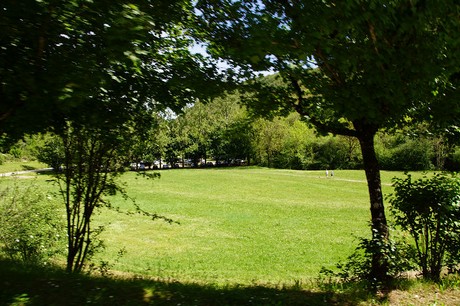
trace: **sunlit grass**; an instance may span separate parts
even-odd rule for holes
[[[273,170],[258,168],[238,169],[192,169],[163,171],[160,180],[147,180],[136,177],[134,173],[128,173],[124,177],[129,192],[143,209],[173,219],[181,224],[168,224],[160,220],[154,222],[143,216],[126,216],[113,212],[105,212],[98,217],[100,222],[108,225],[104,237],[108,246],[105,257],[113,258],[120,248],[126,248],[126,254],[114,265],[113,269],[168,278],[221,283],[286,283],[311,279],[317,276],[321,266],[331,267],[338,261],[347,257],[357,244],[356,236],[367,236],[369,216],[367,188],[365,182],[343,177],[326,178],[321,172],[304,171]],[[119,198],[113,198],[113,204],[129,210],[130,204]]]
[[[47,165],[37,161],[30,160],[26,160],[18,161],[20,160],[16,161],[6,161],[1,164],[0,165],[0,174],[5,173],[15,172],[22,171],[35,170],[39,169],[48,168],[48,166]],[[32,173],[28,174],[31,175],[35,175]]]
[[[85,275],[69,275],[60,270],[43,271],[39,268],[27,268],[0,260],[0,301],[10,305],[81,305],[85,304],[112,305],[332,305],[456,305],[460,302],[457,278],[449,279],[438,285],[413,280],[401,282],[388,296],[371,295],[358,284],[346,285],[321,283],[316,280],[320,266],[331,267],[351,253],[357,242],[354,236],[368,236],[369,206],[364,171],[336,171],[335,176],[326,178],[324,171],[298,171],[255,168],[235,168],[231,169],[170,170],[161,172],[161,179],[149,180],[138,178],[135,173],[127,173],[122,178],[128,192],[144,210],[157,213],[181,223],[172,225],[160,220],[153,221],[142,215],[127,215],[104,209],[96,218],[97,223],[106,227],[103,237],[108,248],[95,259],[109,262],[114,278],[89,277]],[[50,191],[56,190],[48,174],[41,174],[30,180],[16,180],[15,183],[34,184]],[[399,172],[382,172],[383,189],[386,194],[392,190],[389,184],[392,177],[404,175]],[[133,210],[131,203],[116,195],[111,202],[123,210]],[[13,178],[0,178],[0,185],[12,184]],[[123,247],[127,253],[117,260],[117,252]]]
[[[113,270],[162,278],[211,283],[236,283],[245,284],[260,283],[285,284],[310,281],[316,277],[322,266],[332,268],[337,262],[346,258],[357,245],[357,237],[367,237],[369,233],[369,199],[364,171],[335,170],[334,177],[326,177],[324,171],[307,171],[279,170],[252,167],[246,168],[198,169],[178,169],[162,171],[160,179],[148,180],[130,172],[123,175],[121,179],[125,184],[128,194],[146,211],[164,216],[178,222],[170,224],[160,220],[153,221],[142,215],[127,215],[105,209],[96,216],[97,223],[106,227],[102,237],[108,248],[96,257],[96,264],[101,260],[108,262]],[[131,202],[117,196],[111,199],[113,205],[125,211],[135,209]],[[390,179],[402,172],[381,172],[384,193],[391,192]],[[49,182],[50,175],[39,175],[34,183],[50,190],[56,190],[56,186]],[[121,258],[116,257],[120,250],[126,251]]]

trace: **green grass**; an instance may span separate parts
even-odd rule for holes
[[[146,274],[162,278],[223,284],[227,283],[251,284],[255,283],[286,284],[309,281],[317,276],[322,265],[330,268],[350,254],[356,245],[356,236],[368,236],[369,207],[366,183],[355,178],[361,175],[356,172],[336,172],[336,177],[327,179],[319,172],[307,171],[273,170],[258,168],[244,169],[194,169],[162,171],[160,180],[137,179],[133,172],[124,176],[129,192],[143,209],[173,219],[181,224],[168,224],[160,220],[154,222],[143,216],[126,216],[109,210],[98,216],[98,221],[107,225],[103,238],[107,241],[108,248],[101,258],[115,258],[120,247],[126,249],[126,254],[114,265],[113,269],[138,274]],[[130,203],[116,197],[112,202],[123,209],[129,209]]]
[[[16,161],[6,161],[1,164],[0,165],[0,173],[6,173],[22,171],[36,170],[50,167],[40,162],[31,160],[18,160]],[[29,175],[33,175],[31,172]]]
[[[141,215],[127,215],[105,209],[95,217],[96,223],[105,226],[102,238],[108,247],[96,257],[96,264],[100,261],[108,261],[112,270],[167,279],[196,282],[223,284],[257,284],[286,285],[310,282],[317,277],[321,267],[331,268],[351,254],[357,244],[357,237],[367,237],[370,233],[368,223],[370,218],[368,194],[364,171],[335,171],[335,177],[326,178],[323,171],[307,171],[279,170],[253,167],[246,168],[198,169],[178,169],[162,171],[160,179],[148,180],[130,172],[123,175],[122,179],[129,194],[143,210],[173,219],[179,223],[170,224],[160,220],[153,221]],[[125,211],[134,209],[132,203],[118,196],[111,199],[113,205]],[[392,177],[402,173],[382,172],[384,192],[392,191],[389,185]],[[49,175],[38,175],[36,182],[49,189],[57,188],[48,182]],[[121,259],[116,256],[122,248],[125,252]],[[9,178],[3,178],[3,185]]]
[[[160,220],[153,221],[142,215],[128,215],[105,209],[96,216],[96,222],[107,227],[102,237],[108,246],[94,261],[107,261],[115,277],[101,277],[81,275],[68,275],[58,268],[45,269],[26,267],[0,259],[0,305],[225,305],[363,305],[390,304],[413,305],[450,304],[460,302],[457,279],[450,285],[442,286],[420,283],[407,283],[387,296],[372,296],[357,284],[350,287],[338,284],[330,286],[317,282],[318,271],[323,266],[330,268],[350,254],[357,244],[356,236],[369,236],[369,203],[364,171],[336,171],[333,178],[326,178],[323,171],[298,171],[257,168],[235,168],[231,169],[176,169],[161,172],[161,179],[153,180],[144,179],[131,172],[122,176],[128,192],[144,210],[171,218],[180,223],[169,224]],[[39,174],[32,180],[18,180],[25,184],[34,183],[51,191],[56,186],[49,182],[50,174]],[[400,172],[382,172],[383,193],[391,192],[390,180],[394,176],[402,176]],[[132,204],[116,195],[111,202],[123,210],[133,210]],[[11,183],[11,178],[0,178],[0,185]],[[117,251],[126,249],[125,255],[117,259]],[[422,304],[414,296],[423,296]]]

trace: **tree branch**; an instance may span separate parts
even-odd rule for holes
[[[317,58],[321,60],[316,64],[325,72],[326,75],[338,85],[342,85],[344,82],[340,76],[340,75],[332,65],[328,63],[327,59],[322,49],[318,46],[315,51],[313,55]]]
[[[305,117],[314,125],[320,129],[334,134],[353,137],[357,137],[357,132],[354,130],[345,127],[331,126],[324,123],[318,119],[312,114],[306,111],[304,107],[303,108],[304,102],[303,91],[299,82],[299,81],[292,76],[288,76],[293,87],[297,97],[297,103],[293,103],[291,104],[295,111],[299,113],[301,116]]]

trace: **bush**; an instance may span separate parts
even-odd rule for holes
[[[59,170],[64,162],[64,148],[61,140],[57,137],[49,137],[46,141],[43,147],[38,152],[36,157],[39,161],[44,163],[52,167],[55,171],[59,171]]]
[[[64,220],[60,219],[56,212],[56,203],[54,203],[43,193],[37,192],[38,188],[32,184],[30,184],[24,187],[24,183],[14,182],[0,191],[0,250],[7,256],[14,260],[35,264],[41,264],[45,262],[53,255],[60,251],[65,231]]]
[[[460,263],[460,257],[457,250],[460,239],[460,180],[453,175],[443,174],[436,174],[430,178],[424,177],[414,182],[409,174],[406,178],[399,179],[395,178],[394,183],[395,192],[391,197],[390,201],[395,223],[404,230],[409,232],[414,239],[417,252],[416,259],[418,264],[422,270],[423,277],[437,281],[440,277],[442,268],[446,266],[453,267]]]
[[[455,147],[450,154],[446,157],[445,164],[445,169],[451,171],[460,171],[460,147]]]
[[[431,144],[427,141],[422,139],[420,140],[407,140],[403,143],[390,148],[385,148],[379,152],[379,159],[382,169],[389,170],[409,171],[426,170],[432,169],[433,165],[431,162],[432,151],[429,149]]]

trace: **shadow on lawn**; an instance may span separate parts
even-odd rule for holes
[[[223,287],[147,279],[132,279],[104,277],[97,277],[85,275],[70,275],[57,268],[41,268],[21,265],[7,260],[0,260],[0,305],[143,305],[295,305],[355,305],[364,300],[355,295],[321,291],[315,292],[293,288],[281,289],[259,286],[248,287],[244,286],[231,286]]]
[[[22,170],[27,171],[37,170],[39,168],[27,165],[21,165],[22,169]]]

